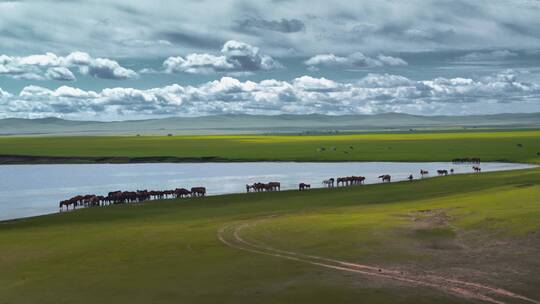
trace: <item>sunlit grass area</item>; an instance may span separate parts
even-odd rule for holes
[[[400,134],[373,134],[306,136],[268,135],[204,136],[113,136],[89,137],[0,137],[0,155],[54,156],[71,157],[125,157],[127,162],[129,158],[144,157],[170,157],[192,159],[214,158],[219,160],[250,161],[269,160],[308,161],[448,161],[454,158],[469,157],[478,157],[485,161],[503,161],[540,163],[540,131],[503,131],[499,132],[459,132]]]

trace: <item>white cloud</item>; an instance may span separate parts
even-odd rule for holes
[[[98,78],[111,79],[124,79],[137,77],[138,75],[135,71],[123,67],[117,62],[113,60],[105,58],[93,58],[88,53],[80,52],[73,52],[66,56],[57,56],[56,54],[48,52],[48,53],[20,57],[14,56],[0,55],[0,75],[4,75],[16,79],[42,80],[46,79],[64,81],[72,81],[76,79],[70,68],[78,68],[81,73]]]
[[[458,61],[498,61],[516,57],[519,55],[517,53],[506,50],[496,50],[489,52],[472,52],[457,58]]]
[[[48,79],[62,81],[72,81],[76,80],[76,79],[72,72],[68,69],[64,67],[52,67],[54,68],[49,68],[45,73],[45,77]]]
[[[5,91],[0,88],[0,101],[11,97],[13,96],[9,93]]]
[[[303,62],[311,69],[316,71],[320,66],[329,67],[335,67],[356,68],[367,67],[390,66],[400,66],[407,65],[406,61],[397,57],[388,56],[381,54],[374,58],[368,56],[360,52],[355,52],[345,57],[336,55],[331,53],[316,55]]]
[[[163,64],[166,72],[171,73],[183,72],[197,74],[206,74],[218,72],[239,73],[252,72],[262,70],[274,70],[282,67],[282,65],[271,57],[260,53],[258,48],[246,43],[230,40],[223,45],[220,55],[191,53],[184,57],[180,56],[176,57],[170,57],[165,60]]]
[[[79,68],[81,73],[93,76],[93,77],[105,79],[123,79],[134,78],[138,76],[136,72],[130,69],[125,68],[119,65],[118,62],[109,59],[101,58],[97,58],[90,61],[89,65],[81,65]]]
[[[412,80],[402,76],[385,74],[371,74],[356,82],[337,82],[329,79],[306,76],[299,77],[290,82],[270,79],[257,82],[240,80],[230,77],[225,77],[196,86],[184,86],[177,84],[145,90],[130,88],[112,88],[99,91],[88,91],[63,85],[55,90],[34,86],[25,87],[17,96],[0,90],[0,111],[4,116],[21,117],[59,116],[77,118],[97,117],[101,119],[142,118],[178,115],[191,116],[233,113],[256,114],[305,114],[309,113],[330,114],[348,114],[394,112],[406,112],[416,114],[472,114],[470,108],[481,114],[487,107],[492,111],[540,111],[540,84],[519,81],[511,71],[481,78],[438,78],[420,81]]]

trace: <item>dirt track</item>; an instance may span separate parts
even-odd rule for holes
[[[428,275],[420,275],[373,266],[354,263],[333,259],[283,250],[273,248],[256,240],[248,240],[241,235],[242,231],[247,228],[252,227],[263,221],[269,219],[267,218],[226,225],[219,229],[217,233],[218,239],[227,246],[241,250],[299,262],[332,269],[337,271],[357,273],[357,274],[385,279],[398,281],[412,286],[434,288],[461,298],[499,304],[507,303],[506,300],[518,300],[519,302],[540,304],[540,302],[504,289],[487,285],[481,283],[465,281],[446,276]]]

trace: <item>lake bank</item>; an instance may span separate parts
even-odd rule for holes
[[[58,202],[74,196],[88,194],[105,195],[111,191],[135,191],[140,189],[161,190],[202,186],[206,187],[209,195],[242,193],[246,191],[245,185],[260,182],[279,181],[282,190],[297,189],[299,183],[308,183],[314,188],[323,188],[322,180],[344,176],[365,176],[367,185],[380,182],[378,176],[382,174],[392,174],[392,181],[406,180],[410,174],[419,179],[419,169],[430,171],[430,176],[436,176],[439,169],[453,170],[456,174],[473,172],[471,164],[454,164],[447,162],[310,162],[208,162],[202,163],[79,164],[36,165],[8,165],[0,166],[0,182],[3,186],[0,190],[0,220],[4,220],[58,212]],[[533,165],[504,163],[482,163],[483,172],[512,170],[535,167]]]

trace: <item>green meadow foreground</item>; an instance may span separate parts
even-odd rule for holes
[[[112,136],[94,137],[90,136],[70,137],[0,137],[0,163],[19,162],[127,162],[137,159],[136,161],[175,161],[211,160],[254,161],[264,160],[295,161],[448,161],[454,158],[467,157],[479,157],[484,161],[540,162],[540,131],[535,130],[528,131],[454,132],[391,134],[376,133],[372,134],[304,136],[284,135],[186,136]],[[43,159],[15,158],[12,156],[63,157],[68,159]],[[118,159],[107,159],[114,157]]]
[[[451,176],[417,181],[333,189],[217,196],[198,199],[161,201],[81,210],[74,212],[0,223],[0,303],[337,303],[540,303],[540,168],[517,171]],[[529,139],[522,138],[524,149],[533,144]]]

